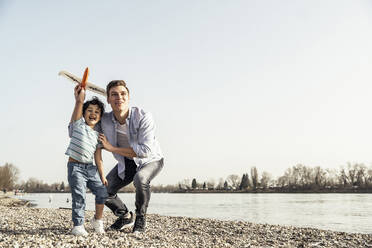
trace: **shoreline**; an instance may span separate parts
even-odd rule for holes
[[[116,218],[109,212],[104,212],[104,223],[106,231],[104,235],[94,234],[88,222],[94,215],[94,211],[86,211],[86,221],[85,226],[90,235],[86,237],[76,237],[70,234],[72,225],[71,216],[71,210],[61,209],[44,209],[27,207],[31,204],[25,200],[14,199],[9,196],[2,196],[0,200],[0,247],[28,247],[32,246],[39,247],[87,247],[173,247],[372,247],[372,234],[348,233],[323,230],[312,228],[303,228],[264,224],[258,224],[242,221],[224,221],[209,219],[182,217],[174,217],[151,214],[147,215],[147,232],[136,235],[132,233],[129,228],[119,232],[108,230],[109,225],[113,223]]]
[[[271,191],[267,190],[267,191],[260,190],[252,191],[254,190],[249,191],[233,190],[184,190],[168,191],[170,192],[164,191],[159,191],[155,190],[151,193],[164,194],[372,194],[372,190],[368,189],[363,190],[308,190],[286,191]],[[28,192],[34,194],[47,194],[72,193],[69,191],[37,191],[33,192]],[[120,191],[117,193],[135,193],[135,191],[127,191]],[[28,194],[26,193],[18,193],[21,194]],[[86,191],[89,192],[91,191]]]

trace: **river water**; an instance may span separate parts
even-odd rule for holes
[[[262,223],[284,225],[288,225],[300,227],[308,227],[353,233],[367,233],[372,234],[372,194],[250,194],[226,193],[214,194],[210,193],[198,194],[180,194],[152,193],[148,213],[154,213],[164,215],[208,218],[222,220],[242,220],[257,223]],[[68,193],[60,193],[58,194],[27,194],[18,198],[30,200],[41,208],[48,208],[71,207],[71,195]],[[135,195],[132,193],[121,193],[119,195],[126,204],[130,210],[134,211],[134,206]],[[94,197],[91,193],[87,193],[87,210],[94,210]]]

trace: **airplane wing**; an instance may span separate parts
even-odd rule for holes
[[[86,89],[98,94],[105,96],[107,96],[106,93],[105,89],[104,89],[100,87],[95,85],[95,84],[88,82],[86,82]],[[82,80],[82,79],[66,71],[61,71],[57,74],[64,77],[76,83],[76,84],[80,84]]]

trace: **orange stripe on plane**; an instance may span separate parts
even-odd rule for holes
[[[84,73],[81,83],[81,87],[85,89],[86,88],[86,84],[89,73],[89,71],[88,67],[87,67],[84,72]]]

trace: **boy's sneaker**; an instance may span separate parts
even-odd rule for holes
[[[112,229],[117,230],[121,230],[125,228],[133,226],[134,222],[134,217],[132,212],[129,212],[127,217],[120,217],[109,227]]]
[[[133,230],[133,233],[144,232],[145,232],[146,224],[146,220],[145,216],[142,215],[142,216],[137,215],[136,218]]]
[[[84,227],[84,225],[79,225],[81,226],[74,226],[71,232],[73,235],[78,236],[87,236],[88,234]]]
[[[96,217],[93,217],[90,222],[92,227],[95,231],[96,233],[100,233],[101,234],[105,233],[103,224],[103,220],[98,220],[94,218]]]

